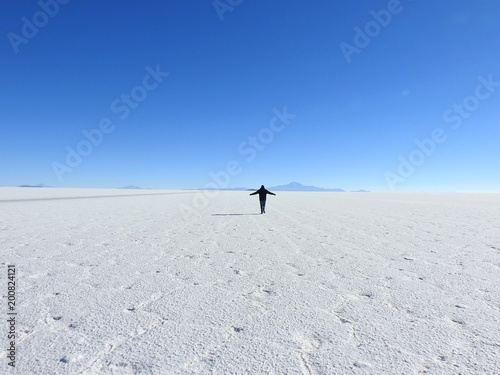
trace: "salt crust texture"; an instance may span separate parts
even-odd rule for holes
[[[178,191],[0,188],[0,265],[3,299],[1,310],[6,318],[6,264],[15,263],[17,272],[17,374],[465,374],[500,374],[500,194],[320,193],[284,192],[268,199],[266,214],[261,215],[258,200],[244,192],[219,192],[205,209],[182,213],[201,192]],[[6,359],[7,335],[2,333],[0,372],[10,373]]]

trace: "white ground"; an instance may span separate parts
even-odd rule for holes
[[[187,217],[179,213],[179,204],[189,205],[196,193],[189,192],[0,188],[0,252],[2,295],[7,295],[6,263],[15,263],[18,274],[17,374],[463,374],[500,374],[500,194],[279,193],[268,198],[267,214],[260,215],[258,199],[245,192],[221,192],[207,208]],[[5,350],[0,353],[0,374],[8,367]],[[6,323],[1,324],[2,349],[7,347]],[[4,296],[1,311],[5,323],[7,302]]]

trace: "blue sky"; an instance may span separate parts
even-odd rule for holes
[[[378,191],[500,191],[500,3],[494,0],[418,1],[307,1],[289,0],[151,1],[125,0],[119,1],[43,0],[5,2],[1,16],[0,129],[0,187],[42,183],[59,187],[117,187],[132,184],[144,187],[173,189],[212,186],[226,187],[275,185],[296,181],[309,185]]]

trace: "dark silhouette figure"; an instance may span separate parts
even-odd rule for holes
[[[277,195],[267,190],[264,186],[265,185],[261,185],[260,189],[259,189],[253,193],[249,194],[252,195],[254,195],[259,194],[259,198],[261,210],[261,214],[265,213],[265,209],[266,199],[267,194],[273,195]]]

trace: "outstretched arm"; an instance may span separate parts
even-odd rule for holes
[[[271,192],[266,189],[266,192],[271,195],[276,195],[276,194]]]
[[[255,195],[259,192],[257,191],[255,192],[248,195]]]

